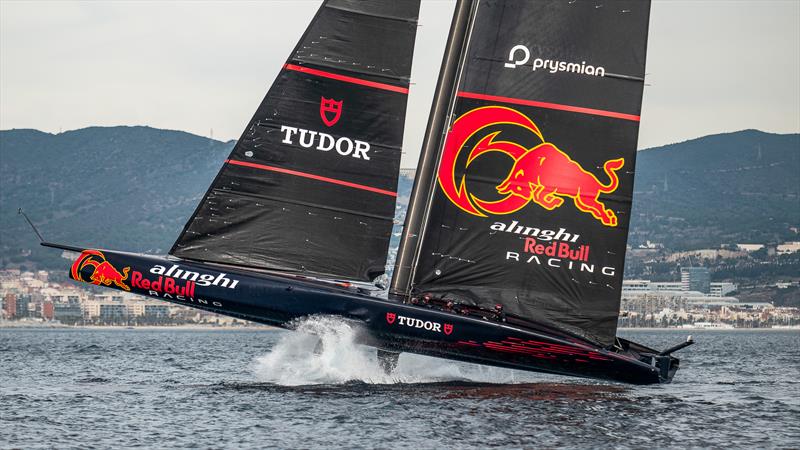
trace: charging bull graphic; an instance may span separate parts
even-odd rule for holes
[[[97,285],[111,286],[113,284],[126,291],[130,291],[130,287],[123,282],[128,279],[130,267],[123,268],[122,272],[118,271],[112,264],[108,262],[102,252],[95,250],[84,250],[80,256],[73,264],[71,268],[71,278],[77,281],[81,281]],[[87,267],[93,268],[92,273],[87,280],[83,275],[82,270]]]
[[[619,179],[616,173],[624,164],[623,158],[609,160],[604,163],[603,168],[608,181],[604,183],[552,143],[546,142],[536,124],[523,114],[513,109],[499,106],[488,106],[469,111],[455,121],[448,135],[437,176],[441,188],[450,201],[464,211],[477,216],[497,215],[513,213],[532,202],[548,210],[553,210],[563,205],[566,199],[571,199],[577,209],[590,214],[605,226],[616,227],[618,222],[615,212],[605,207],[599,195],[613,193],[619,187]],[[529,149],[517,143],[498,139],[501,131],[493,132],[480,139],[469,152],[466,162],[466,168],[478,157],[489,152],[498,152],[513,159],[514,164],[507,177],[497,185],[496,190],[503,198],[496,201],[484,201],[466,190],[464,175],[458,182],[454,174],[459,155],[467,142],[485,128],[497,125],[513,125],[523,127],[535,135],[541,143]]]

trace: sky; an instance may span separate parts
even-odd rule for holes
[[[270,1],[94,2],[0,0],[0,129],[33,128],[54,133],[91,126],[140,125],[185,131],[222,140],[237,139],[321,2],[317,0]],[[655,0],[652,7],[639,148],[647,148],[716,133],[752,128],[777,133],[800,133],[800,1]],[[422,0],[407,118],[402,167],[416,166],[454,2],[450,0]]]

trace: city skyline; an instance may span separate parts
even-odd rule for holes
[[[50,272],[45,270],[23,272],[18,269],[0,270],[0,327],[11,325],[15,322],[26,324],[84,326],[162,326],[193,325],[260,326],[259,324],[195,309],[175,302],[165,302],[129,292],[98,292],[91,286],[50,279]],[[782,306],[763,301],[741,300],[735,296],[738,290],[737,284],[729,282],[709,282],[709,269],[705,267],[680,268],[680,281],[654,281],[639,279],[627,279],[623,281],[619,319],[619,328],[659,327],[663,328],[688,327],[708,328],[731,327],[741,328],[800,327],[800,308]],[[796,281],[775,285],[783,289],[798,285]]]

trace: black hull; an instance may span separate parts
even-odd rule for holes
[[[332,283],[296,277],[240,270],[188,261],[109,251],[86,250],[72,266],[71,277],[77,280],[143,295],[178,304],[279,327],[291,329],[295,321],[311,315],[332,315],[356,322],[363,328],[361,343],[381,349],[396,352],[407,352],[487,365],[581,377],[603,379],[635,384],[670,382],[678,366],[678,360],[670,356],[659,356],[657,351],[622,340],[625,351],[609,351],[581,338],[546,329],[536,330],[372,296],[346,283]]]

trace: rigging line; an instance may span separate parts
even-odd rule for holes
[[[376,214],[372,214],[365,212],[315,203],[307,202],[293,198],[291,199],[283,197],[252,193],[228,189],[214,189],[215,194],[221,196],[227,195],[232,196],[246,197],[251,200],[258,201],[268,201],[314,208],[335,213],[340,213],[358,217],[365,217],[385,221],[393,221],[393,216],[384,216]]]
[[[36,235],[41,243],[44,243],[45,241],[35,225],[33,223],[27,215],[22,209],[23,208],[19,208],[18,211],[18,215],[22,215],[27,222],[33,230]]]

